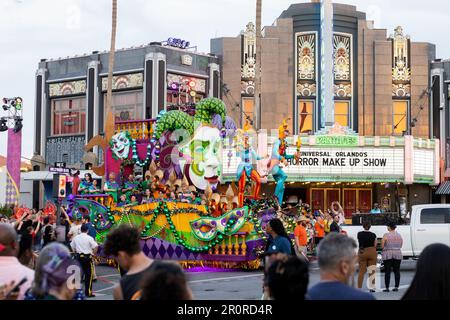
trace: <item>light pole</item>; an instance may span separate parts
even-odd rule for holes
[[[20,196],[20,176],[21,154],[22,133],[23,123],[22,110],[23,106],[22,104],[23,100],[19,97],[12,98],[3,98],[3,102],[2,109],[8,112],[8,115],[0,118],[0,132],[8,131],[7,156],[6,196],[5,204],[10,205],[18,205]]]

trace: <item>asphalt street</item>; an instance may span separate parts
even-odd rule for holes
[[[238,271],[234,272],[205,272],[187,273],[190,286],[196,300],[259,300],[262,295],[262,282],[263,276],[262,271],[251,271],[245,272]],[[377,300],[399,300],[403,295],[410,284],[414,276],[416,261],[408,260],[404,260],[401,266],[401,284],[398,292],[381,292],[384,288],[384,273],[377,273],[377,292],[374,294]],[[93,290],[96,295],[95,300],[112,300],[112,290],[119,281],[120,276],[117,270],[111,267],[105,266],[96,266],[97,280],[93,286]],[[310,280],[309,287],[320,281],[320,274],[317,262],[313,261],[310,266]],[[391,278],[391,290],[393,286],[394,277],[392,273]],[[355,286],[357,282],[357,274],[355,274]],[[364,282],[363,289],[367,290]]]

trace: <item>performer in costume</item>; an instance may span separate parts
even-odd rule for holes
[[[141,189],[144,194],[146,189],[151,189],[152,183],[152,179],[150,171],[146,171],[145,175],[145,179],[141,182]]]
[[[90,192],[93,188],[93,181],[92,176],[90,173],[86,173],[85,176],[85,178],[81,183],[79,187],[78,192],[80,194],[89,194]]]
[[[114,200],[114,203],[117,203],[118,199],[119,185],[116,181],[116,178],[115,173],[111,172],[109,175],[109,180],[105,182],[104,187],[104,192],[107,194],[112,196]]]
[[[271,173],[276,183],[275,195],[280,205],[282,205],[285,188],[284,184],[287,178],[286,173],[282,169],[280,165],[281,163],[285,163],[285,160],[288,159],[298,158],[298,152],[294,155],[289,155],[286,153],[288,145],[287,144],[286,138],[289,134],[287,120],[291,120],[287,117],[279,128],[279,138],[275,141],[273,146],[271,159],[268,165],[268,172]]]
[[[154,177],[153,178],[152,187],[153,193],[153,197],[156,199],[162,198],[164,194],[165,188],[161,181],[163,178],[163,173],[161,170],[157,170]]]
[[[133,174],[130,174],[129,177],[128,181],[125,182],[124,187],[122,190],[122,192],[126,194],[127,198],[127,200],[130,200],[132,195],[136,193],[137,193],[138,185],[138,183],[136,182]]]
[[[264,159],[257,155],[254,149],[250,146],[249,141],[249,137],[250,125],[248,120],[245,125],[242,133],[243,137],[243,141],[242,145],[238,145],[237,156],[241,158],[241,162],[239,163],[237,171],[238,189],[239,206],[243,207],[246,179],[247,177],[255,182],[254,194],[253,195],[254,199],[257,199],[259,195],[261,187],[261,178],[258,172],[254,168],[254,161]]]

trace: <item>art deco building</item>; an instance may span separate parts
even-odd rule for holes
[[[431,187],[439,184],[440,149],[435,144],[441,136],[437,131],[439,115],[435,108],[430,107],[429,87],[431,83],[430,64],[435,58],[435,45],[428,43],[416,42],[407,35],[408,26],[398,27],[394,30],[378,29],[355,6],[333,3],[330,18],[321,10],[320,1],[293,4],[283,11],[273,24],[263,28],[261,43],[261,96],[260,110],[256,110],[254,101],[256,48],[255,25],[250,22],[238,36],[211,39],[211,52],[219,56],[223,86],[222,96],[235,120],[242,125],[247,118],[253,122],[256,129],[275,130],[284,118],[290,118],[290,126],[294,134],[301,137],[303,151],[324,151],[317,137],[330,134],[329,128],[325,128],[324,116],[333,116],[331,122],[342,128],[340,135],[357,136],[353,149],[341,143],[324,146],[338,148],[334,151],[374,152],[374,157],[381,156],[391,163],[392,170],[362,168],[358,171],[344,166],[322,166],[315,168],[305,165],[286,169],[289,177],[287,195],[295,195],[323,210],[333,199],[346,203],[346,211],[367,211],[374,202],[387,201],[388,210],[397,211],[402,207],[404,211],[414,204],[440,201]],[[332,49],[325,49],[323,39],[325,32],[321,30],[328,18],[332,23]],[[332,86],[332,102],[323,100],[325,91],[331,88],[321,85],[326,78]],[[323,63],[332,59],[332,72],[324,73]],[[430,170],[419,172],[420,162],[427,164]],[[409,150],[414,156],[408,159]],[[426,163],[421,156],[429,157]],[[269,133],[268,145],[272,139]]]

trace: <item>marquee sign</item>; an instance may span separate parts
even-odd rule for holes
[[[437,180],[436,162],[439,157],[436,147],[436,141],[401,137],[402,138],[382,137],[364,137],[349,135],[318,135],[311,139],[303,139],[299,160],[291,159],[287,160],[283,169],[288,177],[286,182],[383,182],[420,183],[435,184]],[[223,149],[223,181],[234,181],[240,160],[235,151],[226,145]],[[274,140],[272,136],[257,141],[267,141],[267,145],[259,147],[259,154],[270,154]],[[267,160],[261,160],[258,164],[258,170],[261,176],[268,176],[270,181],[272,176],[265,171]],[[292,155],[297,151],[293,145],[287,149],[287,153]],[[411,150],[412,154],[406,151]]]
[[[364,177],[368,180],[379,178],[400,179],[404,176],[404,153],[403,148],[369,147],[343,148],[337,147],[325,148],[318,146],[302,148],[299,161],[293,159],[288,161],[288,165],[284,169],[287,175],[294,180],[303,176],[326,177],[333,177],[337,180],[346,178],[353,179],[359,177]],[[289,148],[288,153],[294,154],[295,148]]]
[[[316,136],[316,143],[317,145],[328,146],[340,146],[351,147],[358,146],[358,142],[359,142],[358,136],[338,136],[328,135],[324,135],[322,136]]]

